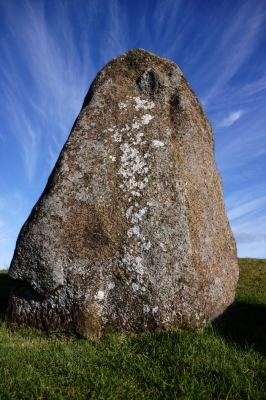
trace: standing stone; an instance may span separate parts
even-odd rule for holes
[[[201,327],[224,311],[234,300],[238,274],[238,266],[235,242],[226,216],[221,181],[214,159],[214,137],[212,128],[200,104],[177,64],[141,49],[128,52],[112,60],[97,76],[91,86],[75,124],[50,177],[43,193],[20,232],[9,273],[13,281],[8,313],[9,321],[46,330],[74,331],[88,338],[99,337],[105,332],[119,331],[129,333],[150,332],[156,329],[167,330],[177,326],[190,327]]]

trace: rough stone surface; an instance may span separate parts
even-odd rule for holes
[[[117,331],[129,333],[149,332],[156,329],[167,330],[175,326],[201,327],[224,311],[234,300],[238,274],[238,266],[235,242],[226,216],[221,181],[214,159],[214,141],[212,128],[201,106],[178,66],[174,63],[141,49],[128,52],[114,59],[97,75],[86,97],[82,108],[43,193],[20,232],[9,273],[13,281],[8,313],[9,321],[50,330],[72,330],[88,338],[99,337],[105,332]]]

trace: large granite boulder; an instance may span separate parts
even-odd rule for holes
[[[9,321],[50,330],[74,331],[86,337],[99,337],[105,332],[119,331],[128,333],[149,332],[158,329],[167,330],[176,326],[201,327],[224,311],[234,300],[238,274],[238,266],[235,242],[226,216],[221,181],[214,159],[214,137],[212,128],[200,104],[177,64],[138,48],[114,59],[100,71],[90,88],[80,113],[50,177],[43,193],[20,232],[9,273],[12,280],[12,290],[8,312]]]

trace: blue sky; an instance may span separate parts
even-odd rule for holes
[[[0,0],[0,265],[0,269],[9,266],[19,231],[42,192],[59,153],[81,108],[84,97],[97,72],[114,57],[130,49],[141,47],[176,62],[183,71],[192,88],[196,93],[215,131],[215,157],[223,182],[226,207],[231,227],[236,238],[239,257],[266,258],[266,186],[265,182],[266,156],[266,0],[218,0],[214,1],[186,0],[73,0]]]

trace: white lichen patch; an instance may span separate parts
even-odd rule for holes
[[[144,269],[142,257],[136,257],[135,260],[135,266],[134,264],[135,270],[138,274],[143,275],[144,271]]]
[[[146,314],[147,313],[150,312],[150,308],[149,305],[145,304],[144,303],[143,310]]]
[[[140,115],[138,119],[134,118],[132,122],[119,129],[112,126],[112,136],[115,142],[119,143],[119,158],[113,154],[109,155],[111,160],[120,163],[117,174],[121,176],[120,188],[125,195],[128,195],[128,202],[138,198],[138,202],[135,202],[126,209],[121,210],[123,216],[125,216],[130,226],[127,231],[127,236],[131,244],[124,249],[124,255],[122,261],[130,271],[135,271],[138,282],[142,283],[145,272],[145,263],[144,254],[151,249],[151,242],[147,240],[143,232],[143,220],[148,212],[148,204],[143,205],[142,198],[149,181],[148,173],[150,172],[149,159],[153,154],[147,151],[143,151],[144,145],[147,146],[147,142],[144,132],[140,131],[141,127],[148,125],[154,117],[147,113]],[[148,110],[154,108],[154,103],[139,98],[127,96],[127,102],[119,102],[118,106],[121,110],[126,109],[129,105],[129,99],[135,101],[134,107],[137,111],[144,110]],[[141,291],[141,287],[135,283],[132,286],[133,291]],[[161,145],[156,147],[162,147],[164,144],[158,141]],[[154,147],[151,142],[150,148]],[[146,288],[142,286],[143,292]]]
[[[157,147],[155,148],[162,147],[165,145],[162,141],[158,140],[153,140],[152,143],[152,147]]]
[[[142,245],[142,249],[145,251],[148,251],[151,247],[151,242],[149,241],[147,242]]]
[[[141,126],[142,125],[138,122],[134,122],[132,125],[132,129],[139,129]]]
[[[137,223],[142,220],[142,219],[144,215],[147,211],[147,207],[146,207],[142,209],[141,209],[137,212],[133,213],[132,217],[131,222],[135,224],[136,223]]]
[[[141,194],[137,191],[133,191],[130,193],[134,196],[141,197]]]
[[[126,215],[127,219],[130,217],[133,209],[133,206],[130,206],[128,210],[126,211]]]
[[[125,251],[125,254],[122,260],[123,263],[127,265],[127,266],[130,271],[134,271],[138,274],[138,278],[139,277],[144,274],[144,270],[143,261],[142,257],[139,256],[135,257],[131,254],[129,252]],[[141,279],[137,279],[140,281],[141,281]],[[133,251],[132,248],[131,251]]]
[[[142,115],[141,122],[143,125],[147,125],[150,121],[150,120],[154,118],[154,117],[149,114],[145,114],[143,117]]]
[[[150,102],[146,100],[142,100],[138,97],[134,97],[135,102],[136,102],[135,108],[138,112],[141,109],[151,109],[156,105],[152,102]]]
[[[142,138],[144,135],[145,134],[141,132],[137,134],[136,137],[135,141],[131,144],[136,145],[142,145],[146,144],[146,141],[143,141]]]
[[[128,229],[127,234],[128,238],[135,236],[140,239],[144,239],[144,238],[140,233],[140,227],[137,225],[134,226]]]
[[[127,104],[122,102],[119,102],[118,105],[119,109],[122,109],[127,108]]]
[[[124,178],[123,182],[120,186],[123,191],[131,190],[135,188],[141,189],[145,187],[147,182],[143,178],[140,182],[138,179],[140,175],[147,173],[149,169],[146,162],[138,149],[130,144],[129,142],[125,142],[120,145],[120,149],[122,150],[121,161],[121,166],[118,172],[118,174],[122,175]],[[132,192],[130,192],[134,195],[138,195],[138,194]]]
[[[104,291],[100,291],[102,290],[98,291],[96,295],[94,296],[96,300],[104,300],[105,295]]]
[[[163,251],[165,252],[166,251],[165,247],[163,243],[161,243],[159,244]]]
[[[114,282],[110,282],[108,285],[108,289],[111,290],[115,287],[115,283]]]
[[[140,289],[139,285],[134,282],[132,284],[132,288],[134,292],[136,292]]]
[[[113,136],[115,141],[117,142],[121,142],[122,141],[122,137],[117,131]]]

